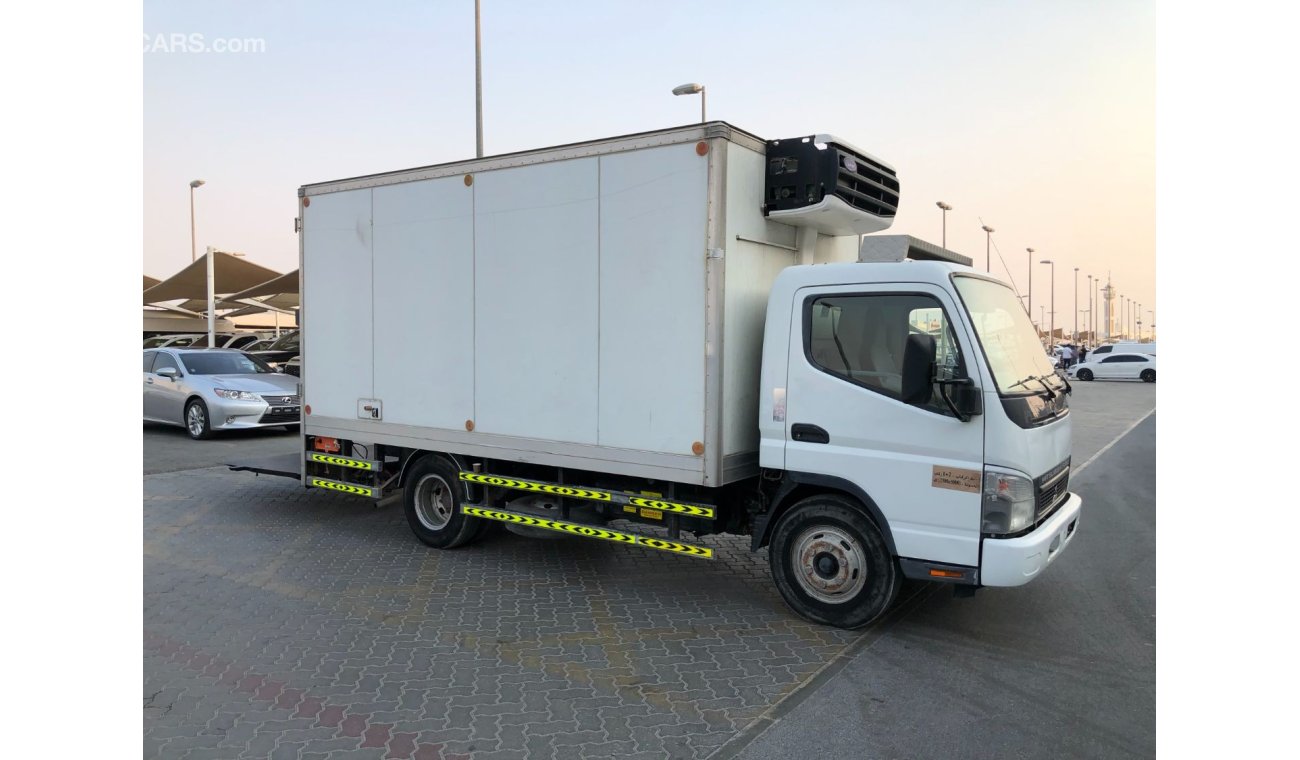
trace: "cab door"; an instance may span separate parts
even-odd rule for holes
[[[878,507],[890,530],[899,556],[970,566],[979,565],[980,493],[984,442],[983,415],[963,422],[954,415],[936,392],[926,404],[912,405],[900,401],[904,346],[910,333],[923,332],[936,337],[938,378],[975,377],[973,343],[959,310],[946,292],[937,286],[911,283],[892,285],[809,287],[796,292],[794,310],[801,318],[792,320],[786,404],[786,468],[791,471],[820,475],[854,484]]]

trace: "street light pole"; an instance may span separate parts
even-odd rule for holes
[[[206,181],[199,179],[189,182],[190,190],[191,229],[192,255],[192,264],[196,259],[195,226],[194,197],[194,190],[203,185]]]
[[[483,156],[483,121],[482,98],[481,49],[481,29],[480,0],[475,0],[475,60],[476,82],[476,156],[480,158]]]
[[[1093,326],[1094,322],[1093,313],[1093,302],[1092,298],[1093,288],[1093,278],[1091,274],[1087,275],[1088,281],[1086,296],[1089,305],[1088,312],[1088,317],[1089,343],[1095,344],[1095,331]]]
[[[986,233],[986,272],[991,272],[990,266],[990,255],[991,235],[995,230],[987,225],[983,225],[982,228]]]
[[[1032,320],[1032,257],[1035,251],[1033,248],[1026,248],[1028,255],[1028,302],[1027,310],[1030,314]]]
[[[1077,316],[1078,312],[1077,303],[1077,296],[1078,276],[1079,268],[1075,266],[1074,271],[1074,328],[1073,332],[1074,340],[1077,342],[1079,338],[1078,329],[1078,321]]]
[[[677,86],[671,92],[676,96],[695,94],[700,94],[701,98],[701,123],[706,122],[706,95],[704,86],[697,83],[689,83]]]
[[[942,201],[936,202],[936,206],[940,208],[942,213],[942,247],[946,250],[946,213],[952,209],[952,206]]]
[[[1040,263],[1050,265],[1051,270],[1050,289],[1051,287],[1050,299],[1052,319],[1049,331],[1049,342],[1054,341],[1054,317],[1055,313],[1054,304],[1054,261],[1045,259],[1040,261]]]

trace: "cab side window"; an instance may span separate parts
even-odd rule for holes
[[[806,357],[813,366],[826,373],[871,390],[898,399],[901,394],[903,356],[908,336],[915,333],[932,335],[936,343],[936,374],[938,379],[949,379],[963,375],[961,353],[941,304],[931,296],[912,294],[893,295],[836,295],[813,297],[805,301],[804,340]],[[949,414],[947,406],[936,395],[926,407],[941,413]]]
[[[157,352],[153,351],[145,351],[143,355],[143,372],[148,373],[152,371],[152,366]]]

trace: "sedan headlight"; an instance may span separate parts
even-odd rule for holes
[[[213,392],[219,397],[232,400],[251,401],[261,401],[260,397],[253,393],[245,391],[216,388]]]
[[[1019,532],[1033,525],[1035,509],[1035,489],[1032,481],[1026,477],[985,469],[983,480],[981,532],[987,534],[1010,534]]]

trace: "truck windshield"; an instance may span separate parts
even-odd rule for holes
[[[955,285],[966,308],[1000,393],[1005,394],[1024,394],[1041,392],[1042,386],[1035,380],[1040,379],[1045,383],[1054,383],[1054,370],[1038,337],[1036,330],[1019,299],[1007,285],[981,278],[961,275],[953,277]]]

